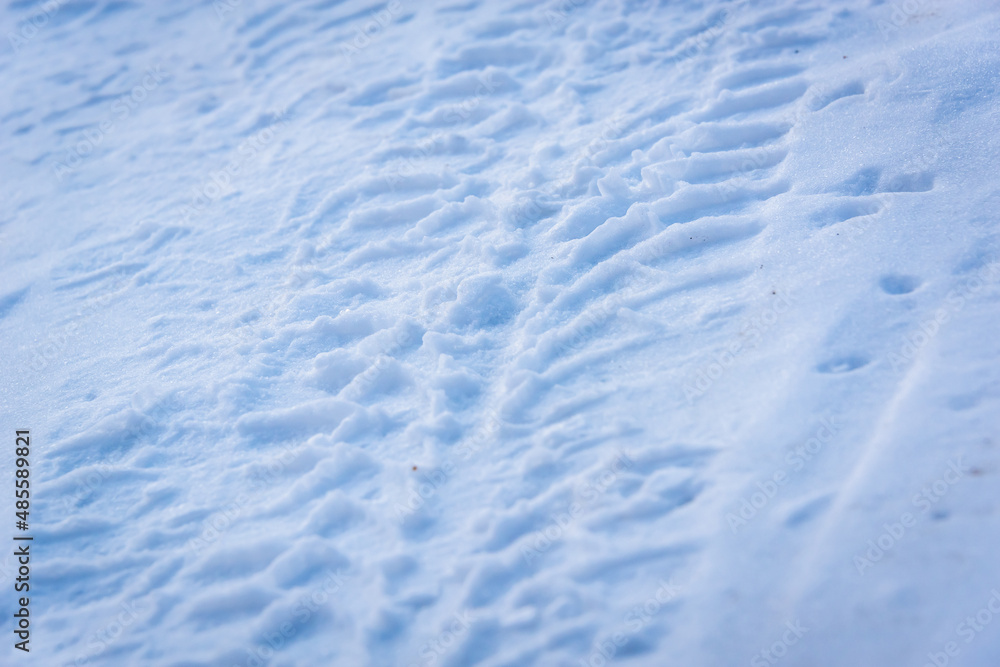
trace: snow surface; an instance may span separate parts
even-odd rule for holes
[[[13,650],[12,615],[5,611],[3,664],[76,665],[664,666],[996,666],[1000,661],[1000,572],[1000,335],[999,168],[1000,4],[987,0],[898,0],[436,2],[15,0],[0,11],[8,43],[0,57],[0,335],[3,429],[31,429],[33,478],[32,655]],[[4,610],[14,604],[12,549],[0,556]],[[13,498],[4,480],[0,507],[13,525]]]

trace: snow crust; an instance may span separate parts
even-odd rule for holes
[[[0,55],[0,397],[3,429],[33,431],[33,639],[30,659],[13,650],[11,615],[4,616],[3,664],[217,666],[804,666],[995,665],[1000,657],[1000,433],[1000,285],[998,121],[1000,6],[990,1],[454,1],[10,1],[0,12],[8,43]],[[0,566],[6,602],[17,563],[6,548]],[[0,510],[13,517],[13,496],[4,485]]]

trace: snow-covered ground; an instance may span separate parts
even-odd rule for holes
[[[501,1],[12,1],[0,13],[6,43],[0,55],[0,395],[5,443],[0,509],[14,531],[14,429],[32,430],[32,653],[14,650],[14,549],[2,549],[3,664],[142,666],[694,666],[993,667],[1000,663],[1000,91],[1000,4],[992,0]]]

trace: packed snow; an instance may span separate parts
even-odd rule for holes
[[[559,0],[542,1],[10,0],[0,12],[7,43],[0,54],[0,329],[5,540],[15,535],[14,430],[31,430],[31,654],[15,649],[18,563],[12,546],[0,554],[6,665],[74,666],[703,667],[994,667],[1000,663],[1000,8],[996,0]]]

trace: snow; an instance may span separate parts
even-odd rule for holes
[[[0,13],[9,45],[1,52],[0,387],[4,428],[32,430],[32,657],[14,649],[8,613],[3,664],[218,666],[372,665],[385,666],[775,665],[993,667],[1000,655],[1000,435],[1000,182],[997,177],[1000,4],[983,0],[749,0],[488,2],[191,0],[169,2],[11,1]],[[0,562],[6,610],[14,600],[15,556],[6,548]],[[4,516],[14,515],[13,494],[1,492]]]

